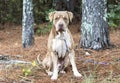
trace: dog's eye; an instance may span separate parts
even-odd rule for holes
[[[55,20],[58,20],[60,18],[55,18]]]
[[[67,18],[65,17],[62,19],[67,20]]]

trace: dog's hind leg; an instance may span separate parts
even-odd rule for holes
[[[46,69],[46,73],[50,76],[52,76],[53,72],[51,71],[52,67],[52,60],[51,56],[47,55],[49,54],[48,52],[42,63],[43,67]]]

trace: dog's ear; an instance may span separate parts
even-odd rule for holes
[[[54,15],[56,11],[52,12],[49,13],[49,19],[51,23],[53,20]]]
[[[72,22],[73,17],[73,13],[72,12],[68,12],[67,10],[67,12],[70,22]]]

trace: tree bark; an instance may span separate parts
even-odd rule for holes
[[[24,48],[31,46],[34,42],[34,33],[33,26],[34,22],[33,13],[33,9],[32,0],[23,0],[23,13],[22,26],[22,44]]]
[[[97,50],[102,49],[108,47],[109,47],[110,43],[109,34],[108,27],[107,18],[106,20],[107,14],[107,10],[106,3],[107,5],[107,0],[82,0],[82,20],[81,31],[81,35],[80,46],[84,48],[89,48]]]

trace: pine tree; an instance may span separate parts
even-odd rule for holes
[[[102,49],[108,47],[109,47],[110,43],[109,34],[108,27],[107,18],[106,20],[107,14],[107,10],[106,3],[107,5],[107,0],[82,0],[82,20],[81,31],[80,46],[84,48],[88,48],[95,49],[95,50]]]
[[[33,13],[33,9],[32,0],[23,0],[23,13],[22,26],[22,44],[24,48],[31,46],[34,42],[34,33],[33,26],[34,22]]]

